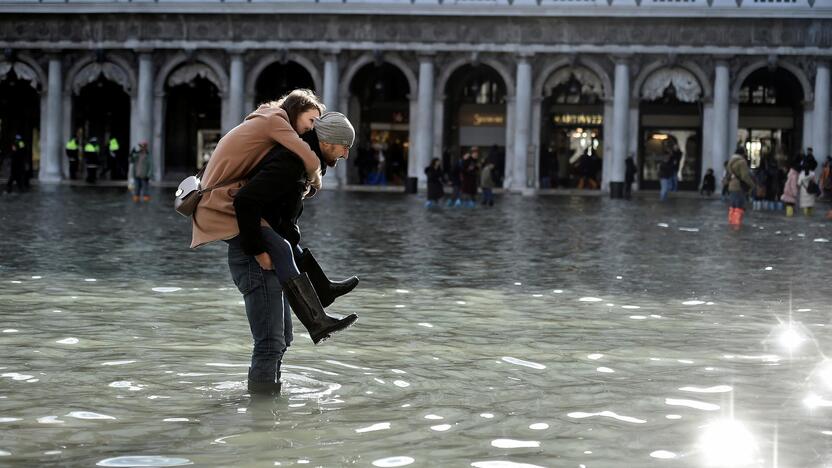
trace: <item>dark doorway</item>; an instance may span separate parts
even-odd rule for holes
[[[187,83],[168,88],[165,117],[165,170],[166,178],[176,179],[186,175],[193,175],[210,156],[211,150],[221,135],[221,100],[216,86],[210,81],[200,76]]]
[[[600,83],[582,82],[577,75],[585,73],[570,73],[564,81],[556,82],[549,86],[544,86],[544,99],[542,105],[541,139],[539,175],[541,188],[576,188],[595,189],[600,188],[601,176],[603,165],[603,133],[604,105]]]
[[[683,102],[678,97],[672,82],[664,91],[662,96],[651,101],[642,100],[639,109],[640,123],[639,146],[639,185],[641,189],[659,189],[659,165],[668,158],[676,162],[675,172],[678,178],[678,189],[689,191],[698,189],[702,175],[702,101]]]
[[[394,65],[387,63],[378,64],[372,63],[361,68],[353,78],[350,88],[354,106],[358,108],[356,119],[359,145],[353,166],[349,172],[350,183],[374,185],[403,185],[407,174],[410,138],[409,131],[409,83],[403,72]]]
[[[302,66],[295,62],[288,62],[284,64],[278,62],[270,65],[263,70],[257,79],[255,86],[255,107],[265,102],[276,100],[291,91],[298,88],[306,88],[315,91],[314,81],[308,71]]]
[[[109,168],[108,174],[111,179],[125,179],[127,174],[127,157],[130,133],[130,98],[126,91],[118,84],[100,76],[97,80],[84,86],[77,95],[73,97],[73,109],[72,128],[80,129],[82,145],[93,138],[97,139],[100,150],[99,161],[101,169]],[[109,144],[112,137],[117,140],[119,148],[115,153],[115,157],[110,157]]]
[[[446,146],[443,150],[443,166],[448,173],[463,154],[476,146],[479,150],[480,154],[495,165],[495,179],[498,185],[502,185],[505,172],[505,152],[506,148],[505,129],[507,120],[506,85],[499,73],[490,66],[478,64],[476,65],[465,65],[454,71],[449,78],[445,90],[446,95],[444,139]]]
[[[744,81],[739,94],[739,115],[737,145],[744,148],[749,158],[752,169],[756,169],[764,160],[783,168],[787,160],[801,152],[803,128],[803,89],[796,77],[783,67],[773,69],[766,67],[751,73]]]
[[[34,154],[34,143],[39,138],[40,110],[39,92],[32,87],[32,82],[20,79],[12,69],[0,82],[0,154],[7,154],[11,149],[16,135],[20,135],[25,146],[28,150],[28,155],[32,157],[29,165],[34,174],[38,169],[39,155]],[[5,163],[0,166],[0,174],[8,175],[8,169],[2,168]]]

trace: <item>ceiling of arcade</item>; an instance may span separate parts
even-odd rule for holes
[[[273,48],[276,42],[305,45],[311,48],[342,43],[378,44],[384,47],[401,47],[397,44],[425,46],[443,50],[473,49],[472,44],[491,51],[515,51],[519,46],[586,45],[618,47],[632,45],[648,46],[787,47],[832,48],[832,19],[781,19],[659,18],[536,18],[489,17],[468,18],[462,23],[455,17],[432,17],[361,15],[258,15],[91,14],[78,15],[80,21],[68,20],[66,15],[49,15],[4,14],[0,16],[0,44],[7,47],[23,43],[51,44],[60,42],[63,48],[76,44],[98,43],[107,48],[148,45],[158,49],[171,42],[189,42],[198,47],[207,47],[213,43],[241,43],[248,48]]]

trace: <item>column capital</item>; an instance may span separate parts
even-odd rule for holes
[[[248,51],[244,48],[238,47],[230,47],[225,49],[226,53],[232,57],[240,57]]]
[[[714,65],[717,66],[721,65],[724,66],[730,66],[730,62],[735,56],[728,54],[721,54],[719,55],[714,55],[713,57]]]
[[[133,49],[134,52],[140,56],[149,55],[153,53],[154,49],[151,47],[137,47]]]
[[[330,49],[324,49],[320,51],[321,56],[327,61],[337,61],[338,57],[342,50],[338,48],[332,48]]]
[[[420,51],[416,53],[417,57],[418,58],[420,63],[423,62],[433,62],[437,55],[435,51]]]
[[[518,65],[519,64],[528,64],[533,58],[535,54],[532,52],[518,52],[516,55]]]
[[[614,54],[609,57],[616,65],[629,65],[633,59],[634,55],[627,53],[620,53],[618,54]]]

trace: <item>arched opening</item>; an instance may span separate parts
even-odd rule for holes
[[[444,140],[447,146],[443,150],[443,166],[449,173],[464,153],[476,147],[482,160],[478,164],[483,164],[487,161],[494,163],[495,182],[501,187],[505,170],[506,128],[507,116],[506,98],[507,92],[506,84],[498,72],[492,67],[482,64],[469,64],[461,67],[453,72],[449,78],[445,87],[446,98]]]
[[[548,78],[543,87],[544,93],[541,116],[540,188],[575,188],[596,189],[600,187],[603,158],[603,121],[604,117],[603,86],[596,74],[583,67],[567,67],[557,71]]]
[[[400,69],[389,63],[372,63],[364,66],[354,76],[350,85],[351,100],[350,108],[359,110],[351,114],[357,133],[358,147],[356,159],[348,176],[350,183],[374,185],[403,185],[406,177],[410,138],[409,131],[409,86],[407,78]]]
[[[290,91],[299,88],[306,88],[315,91],[314,80],[308,71],[298,63],[292,61],[285,63],[276,62],[266,67],[260,74],[257,79],[255,86],[255,105],[278,99]]]
[[[803,89],[795,75],[783,68],[772,68],[766,67],[753,72],[744,80],[739,92],[739,117],[737,139],[737,145],[744,147],[749,158],[752,169],[763,167],[783,167],[787,159],[796,156],[801,150],[803,123]]]
[[[87,169],[96,164],[99,175],[113,179],[126,179],[128,167],[127,161],[130,132],[130,98],[122,85],[108,79],[103,74],[78,89],[73,96],[72,113],[72,128],[76,129],[76,135],[82,148],[86,144],[95,140],[99,149],[97,159],[84,156],[83,161]],[[116,144],[111,145],[114,139],[119,149],[115,150]],[[95,180],[95,177],[88,175],[88,179]]]
[[[40,133],[40,108],[38,91],[32,86],[34,82],[21,78],[12,67],[6,75],[0,78],[0,153],[7,154],[14,144],[17,135],[20,135],[28,161],[27,167],[32,171],[28,176],[32,176],[39,166],[39,149],[38,145]],[[0,167],[0,173],[8,175],[10,170]]]
[[[206,163],[221,136],[221,100],[217,86],[206,76],[205,69],[195,68],[189,74],[173,72],[166,85],[166,99],[164,153],[166,178],[177,179],[191,175]]]
[[[686,69],[679,67],[661,69],[654,72],[646,79],[640,91],[640,103],[639,107],[640,125],[639,156],[638,158],[640,189],[659,189],[660,174],[659,170],[663,162],[670,160],[675,182],[671,184],[672,190],[697,190],[702,174],[702,87],[694,75]]]

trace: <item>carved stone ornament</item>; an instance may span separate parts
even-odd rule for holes
[[[641,98],[649,101],[656,100],[662,97],[666,89],[672,85],[675,89],[677,98],[682,102],[692,103],[700,100],[703,94],[701,86],[695,76],[689,71],[683,68],[677,67],[671,68],[663,68],[652,73],[645,81],[642,87],[641,94]]]
[[[581,83],[581,95],[596,95],[600,97],[604,96],[602,82],[594,72],[586,68],[579,66],[574,67],[565,67],[560,69],[551,75],[544,84],[544,92],[569,81],[570,77],[574,75],[577,80]]]
[[[32,87],[37,90],[38,88],[38,80],[35,71],[28,65],[22,62],[0,62],[0,80],[4,79],[13,70],[18,79],[29,82]]]
[[[125,71],[114,63],[108,62],[99,63],[95,62],[86,66],[76,74],[72,84],[72,89],[75,94],[79,94],[82,88],[89,84],[94,82],[102,76],[106,79],[119,85],[128,93],[132,92],[129,79]]]
[[[220,81],[214,72],[206,65],[199,63],[191,63],[178,68],[177,70],[170,75],[167,81],[167,86],[172,87],[184,84],[187,84],[199,77],[206,79],[215,85],[217,89],[222,89]]]

